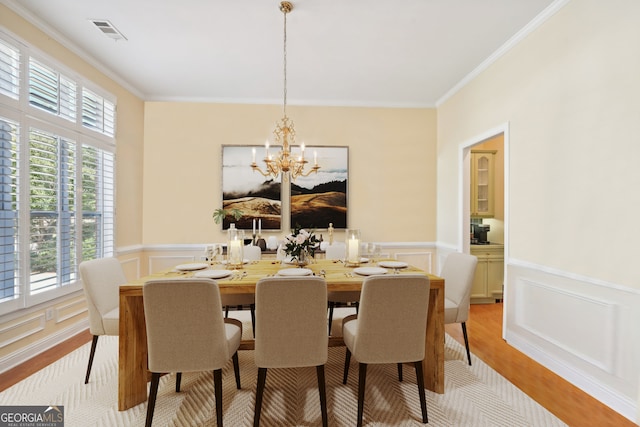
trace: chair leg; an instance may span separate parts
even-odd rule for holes
[[[350,361],[351,357],[351,353],[349,349],[347,347],[346,351],[344,368],[343,375],[343,384],[346,384],[349,370]]]
[[[461,322],[462,329],[465,343],[468,360],[468,363],[471,367],[471,362],[469,345],[467,331],[466,326],[466,322]]]
[[[423,372],[422,365],[422,361],[416,361],[414,364],[415,366],[417,382],[420,401],[422,413],[422,423],[428,423],[428,419],[425,393]]]
[[[217,426],[219,427],[223,427],[223,417],[222,394],[222,369],[213,370],[214,388],[216,408]]]
[[[236,381],[237,389],[241,389],[240,375],[239,366],[239,362],[237,350],[232,357],[234,369],[234,372]]]
[[[320,365],[316,367],[317,373],[318,388],[321,406],[322,422],[323,427],[328,427],[327,403],[326,398],[325,375],[324,365]]]
[[[85,380],[85,384],[87,384],[89,380],[91,370],[95,353],[96,348],[99,336],[97,335],[93,335],[91,348],[90,353],[87,370]]]
[[[403,380],[403,370],[402,363],[398,363],[397,365],[398,375],[399,382],[402,382]]]
[[[156,400],[159,382],[161,374],[153,372],[152,375],[151,385],[150,390],[148,402],[147,413],[145,427],[151,427],[153,418]]]
[[[177,372],[176,376],[176,380],[175,387],[176,392],[180,392],[180,390],[182,374],[181,372]]]
[[[364,400],[366,380],[367,364],[363,363],[359,363],[359,373],[358,396],[358,414],[357,427],[361,427],[363,420],[364,404]]]
[[[256,399],[254,415],[254,427],[258,427],[260,422],[260,418],[261,408],[266,379],[267,372],[267,368],[258,368],[258,372],[256,394]]]
[[[356,301],[355,304],[356,314],[359,314],[359,301]]]
[[[250,304],[250,309],[252,324],[252,332],[255,339],[255,304]]]
[[[328,304],[329,308],[328,325],[328,332],[329,336],[331,336],[332,322],[334,309],[335,307],[335,302],[331,301],[329,301]]]
[[[229,311],[229,307],[228,305],[224,307],[225,309],[225,316],[223,317],[228,318]]]

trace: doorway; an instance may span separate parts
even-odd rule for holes
[[[460,145],[459,150],[459,192],[459,223],[460,229],[458,247],[465,253],[471,253],[470,225],[471,221],[471,166],[472,150],[483,149],[483,151],[496,151],[494,166],[495,171],[494,178],[497,177],[501,186],[496,193],[495,213],[492,218],[483,219],[483,223],[488,223],[492,230],[488,235],[490,241],[504,244],[503,283],[503,298],[508,298],[507,283],[507,274],[509,239],[509,216],[508,212],[509,178],[508,168],[509,150],[509,125],[506,123],[475,137]],[[505,309],[503,313],[503,326],[506,319],[506,309],[508,305],[504,304]]]

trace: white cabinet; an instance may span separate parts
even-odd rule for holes
[[[494,173],[494,166],[496,150],[471,150],[471,164],[470,173],[471,189],[470,193],[471,199],[471,217],[482,218],[490,218],[494,217],[494,197],[495,192]]]
[[[503,298],[504,261],[504,245],[491,244],[489,245],[471,245],[471,254],[478,258],[474,281],[471,293],[471,303],[490,303]]]

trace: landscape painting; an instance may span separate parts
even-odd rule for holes
[[[305,149],[310,159],[315,156],[320,167],[317,173],[312,173],[306,177],[299,177],[291,183],[291,196],[290,203],[292,228],[298,225],[304,228],[317,229],[326,229],[331,222],[334,228],[347,228],[347,194],[348,172],[348,147],[309,146]]]
[[[242,212],[242,217],[238,220],[228,213],[223,222],[223,229],[228,229],[232,222],[236,224],[236,228],[253,231],[253,220],[261,221],[262,230],[281,230],[281,178],[264,177],[260,172],[252,170],[251,166],[253,155],[252,149],[256,149],[256,162],[264,169],[260,163],[261,156],[265,150],[265,146],[240,146],[222,145],[222,192],[223,196],[222,205],[223,209],[230,211],[236,208]],[[271,147],[276,153],[280,147]]]

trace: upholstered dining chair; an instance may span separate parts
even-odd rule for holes
[[[362,426],[367,368],[369,364],[397,363],[399,379],[402,382],[402,363],[411,363],[415,366],[423,423],[428,422],[422,363],[425,355],[425,339],[430,287],[428,277],[423,275],[381,275],[365,277],[362,286],[359,313],[343,319],[343,337],[346,348],[343,383],[347,383],[351,355],[359,362],[358,402],[357,426]]]
[[[109,257],[80,262],[79,270],[88,309],[90,328],[90,332],[93,336],[85,380],[85,384],[88,383],[94,358],[99,336],[104,335],[119,336],[119,286],[126,283],[126,279],[120,263],[116,258]]]
[[[223,426],[222,385],[222,369],[231,358],[233,362],[237,389],[241,389],[238,356],[237,351],[240,345],[242,333],[242,323],[235,319],[224,319],[222,315],[220,293],[217,283],[210,279],[176,279],[172,280],[154,280],[146,282],[143,286],[143,294],[148,350],[148,368],[152,375],[147,412],[146,426],[151,427],[160,378],[163,373],[176,372],[176,392],[179,392],[182,372],[213,371],[214,389],[217,423],[219,427]]]
[[[471,289],[473,284],[477,262],[477,258],[473,255],[458,253],[450,253],[446,259],[440,275],[445,281],[445,324],[460,323],[462,330],[466,348],[468,364],[471,365],[470,351],[467,332],[466,323],[469,314]]]
[[[223,305],[225,312],[225,318],[228,318],[230,309],[234,306],[236,310],[241,310],[245,307],[249,307],[252,323],[252,331],[255,337],[255,294],[224,294],[221,296]],[[244,258],[251,262],[260,260],[262,253],[260,247],[251,245],[243,247],[243,254]]]
[[[322,425],[326,427],[328,423],[327,412],[324,367],[328,357],[328,337],[326,327],[326,316],[327,286],[323,277],[272,277],[259,280],[256,286],[256,328],[254,356],[258,371],[256,398],[254,417],[254,425],[259,427],[267,370],[273,368],[295,368],[315,366],[321,407]]]
[[[330,336],[332,333],[332,327],[334,310],[337,306],[344,305],[353,304],[356,314],[358,311],[358,306],[360,295],[360,291],[340,292],[335,292],[329,291],[327,296],[329,313],[328,318],[328,332]],[[346,243],[335,243],[328,245],[325,249],[325,258],[331,260],[344,260],[346,255]]]

